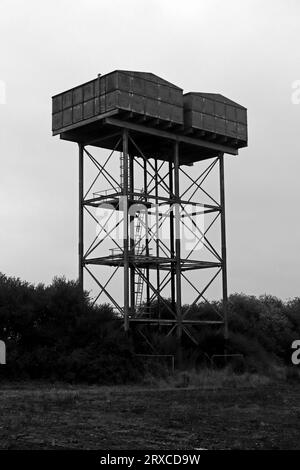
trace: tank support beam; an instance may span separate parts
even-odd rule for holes
[[[182,337],[182,312],[181,289],[181,250],[180,217],[180,201],[179,178],[179,143],[175,141],[174,148],[174,174],[175,204],[175,248],[176,270],[176,305],[177,323],[178,357],[178,362],[181,367],[182,359],[181,343]]]
[[[222,269],[222,280],[223,302],[224,330],[224,334],[225,342],[227,342],[229,333],[228,330],[228,300],[227,277],[227,264],[226,241],[226,232],[225,209],[225,192],[224,169],[224,157],[222,153],[219,158],[220,184],[220,193],[221,215],[221,231]]]
[[[84,194],[84,179],[83,181],[84,173],[84,150],[83,146],[79,143],[79,231],[78,254],[78,277],[79,287],[83,295],[84,284],[83,273],[84,266],[83,265],[84,243],[84,212],[83,214],[84,208],[83,204]]]
[[[128,232],[128,165],[128,129],[123,129],[123,159],[124,171],[123,176],[123,202],[124,220],[123,243],[124,265],[124,328],[126,332],[129,330],[129,273]]]

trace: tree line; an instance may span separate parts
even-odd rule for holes
[[[120,321],[109,304],[93,305],[87,292],[82,296],[77,282],[63,278],[55,278],[50,285],[39,284],[35,285],[0,273],[0,339],[5,341],[7,349],[7,366],[1,366],[0,376],[9,379],[41,379],[106,384],[135,382],[141,380],[147,371],[148,366],[139,354],[148,354],[152,352],[142,336],[148,337],[155,353],[176,355],[176,338],[166,337],[164,331],[147,327],[140,333],[132,331],[128,336],[124,333]],[[234,294],[229,297],[228,310],[230,337],[227,347],[229,352],[244,355],[243,368],[252,372],[262,372],[273,364],[290,364],[292,342],[296,339],[300,339],[300,298],[295,298],[285,302],[273,296],[256,297],[243,294]],[[198,367],[207,366],[212,355],[223,353],[224,345],[222,330],[214,327],[194,328],[190,332],[197,341],[198,345],[193,344],[188,336],[183,336],[183,355],[185,367]],[[209,305],[201,302],[191,308],[184,306],[193,318],[206,319],[215,319],[217,310],[221,308],[220,302],[213,302]],[[156,316],[157,306],[155,301],[152,306],[152,315]],[[159,314],[167,318],[170,312],[166,309]],[[157,367],[157,373],[161,372]]]

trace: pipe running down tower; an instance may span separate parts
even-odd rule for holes
[[[157,326],[167,335],[176,334],[178,339],[185,333],[194,341],[193,329],[208,324],[223,325],[225,339],[228,339],[224,171],[224,154],[238,155],[238,149],[247,146],[247,112],[245,108],[221,95],[209,93],[183,93],[182,89],[150,73],[117,70],[57,95],[53,96],[53,135],[78,144],[79,154],[79,282],[82,290],[88,277],[99,288],[94,301],[112,303],[127,332],[133,326],[143,334],[143,326]],[[223,298],[223,309],[215,311],[215,319],[195,315],[195,308],[199,302],[209,303],[206,293],[217,279],[221,280],[219,297]],[[91,243],[86,243],[86,217],[97,229]],[[212,174],[216,178],[213,185],[206,186]],[[216,226],[215,235],[215,240],[209,237]],[[122,282],[117,280],[117,273],[121,273]],[[108,274],[104,279],[104,269]],[[91,168],[86,170],[87,162]]]

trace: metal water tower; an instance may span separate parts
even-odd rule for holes
[[[78,144],[79,152],[79,282],[83,290],[86,275],[91,277],[99,289],[95,302],[105,297],[114,307],[126,330],[134,326],[147,341],[143,327],[156,326],[167,335],[176,334],[179,340],[184,332],[196,343],[194,329],[209,324],[224,325],[224,339],[228,339],[224,172],[224,154],[238,155],[238,148],[247,146],[247,112],[245,108],[221,95],[208,93],[183,93],[182,89],[151,73],[116,70],[53,97],[53,135]],[[200,301],[207,302],[206,292],[217,278],[221,280],[219,297],[223,298],[223,307],[214,318],[200,318],[193,314],[193,309]],[[86,216],[98,229],[91,244],[87,245],[84,233]],[[219,196],[214,196],[204,187],[211,174],[217,171],[218,180],[213,185]],[[216,225],[220,242],[219,251],[210,239],[211,228]],[[183,295],[187,291],[196,293],[193,297],[184,306]],[[186,247],[185,238],[190,233],[196,245]],[[108,155],[99,158],[95,155],[97,148],[105,149]],[[85,175],[86,162],[93,166],[96,172]],[[95,212],[106,209],[106,219],[101,221]],[[211,218],[204,228],[199,221],[203,216]],[[122,284],[115,282],[116,273],[122,271]],[[108,269],[107,280],[103,277],[104,269]],[[202,170],[196,166],[201,163]]]

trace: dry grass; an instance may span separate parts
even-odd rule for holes
[[[216,371],[207,370],[199,372],[178,373],[173,377],[160,382],[152,380],[150,385],[113,387],[52,385],[32,383],[0,385],[1,414],[0,423],[0,449],[192,449],[197,448],[220,449],[260,449],[285,448],[299,449],[300,411],[298,399],[300,390],[299,383],[272,382],[270,377],[245,374],[241,376],[231,375],[229,370]]]
[[[197,388],[203,390],[207,389],[216,390],[226,388],[235,388],[256,387],[266,385],[272,381],[272,377],[269,375],[254,374],[246,373],[240,375],[233,373],[230,367],[219,370],[209,369],[183,371],[185,372],[178,372],[163,379],[159,379],[153,376],[149,375],[144,379],[144,385],[160,388],[172,387],[177,388]]]

